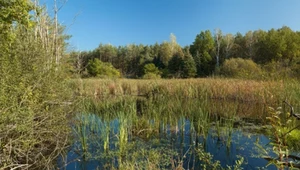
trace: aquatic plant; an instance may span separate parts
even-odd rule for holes
[[[291,167],[300,168],[300,157],[296,156],[297,155],[292,155],[292,152],[291,137],[289,137],[292,133],[293,131],[298,132],[299,125],[295,126],[295,124],[292,120],[293,117],[288,115],[294,114],[290,112],[285,113],[283,112],[281,107],[275,109],[269,106],[269,110],[270,116],[266,118],[269,120],[272,127],[271,132],[270,138],[271,140],[270,145],[274,146],[272,151],[276,154],[276,157],[273,157],[269,156],[268,152],[261,146],[259,146],[263,152],[263,158],[269,161],[269,165],[270,164],[276,165],[278,169],[283,169],[287,167]]]
[[[201,168],[205,170],[207,169],[210,170],[218,170],[223,169],[232,170],[243,170],[242,165],[244,161],[244,159],[243,157],[239,157],[239,159],[235,161],[235,164],[231,167],[232,166],[228,166],[225,168],[222,167],[220,161],[215,161],[213,160],[213,156],[209,153],[205,152],[202,146],[201,146],[196,149],[196,153],[198,154],[200,160],[202,161]]]

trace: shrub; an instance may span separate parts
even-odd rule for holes
[[[103,62],[96,58],[94,59],[89,61],[87,69],[89,74],[90,75],[96,77],[102,77],[100,78],[106,77],[113,78],[120,77],[120,73],[117,69],[113,67],[111,63],[109,63]]]
[[[144,79],[157,79],[161,78],[161,76],[156,74],[150,73],[148,73],[144,75],[143,78]]]
[[[221,67],[221,74],[222,74],[228,77],[243,78],[259,78],[262,74],[261,68],[254,62],[253,61],[249,59],[235,58],[230,58],[232,59],[227,59]]]
[[[161,77],[161,75],[160,77],[161,73],[157,67],[152,63],[148,64],[147,63],[144,67],[144,74],[143,78],[146,79],[156,79]]]
[[[291,73],[291,72],[290,68],[287,68],[283,62],[276,62],[272,61],[264,65],[263,68],[264,74],[266,78],[275,80],[284,78],[289,77],[290,77]]]

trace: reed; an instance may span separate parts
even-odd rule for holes
[[[102,97],[109,95],[120,96],[126,95],[151,97],[160,95],[169,96],[174,96],[182,98],[192,98],[205,99],[203,98],[238,101],[243,102],[261,103],[273,105],[287,98],[292,103],[300,100],[300,87],[298,81],[268,81],[246,80],[235,79],[207,78],[203,78],[201,79],[190,79],[180,80],[176,79],[166,80],[162,79],[158,80],[136,80],[120,79],[116,80],[98,79],[84,79],[82,85],[77,89],[81,89],[81,93],[88,96],[92,96],[96,93]],[[75,84],[79,85],[78,81],[83,81],[81,80],[73,80]]]

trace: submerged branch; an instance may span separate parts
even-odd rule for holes
[[[282,102],[285,103],[289,106],[291,110],[290,111],[290,117],[293,116],[297,118],[297,120],[300,120],[300,114],[296,113],[294,113],[294,109],[292,105],[285,100],[285,101]]]

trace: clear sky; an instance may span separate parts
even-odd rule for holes
[[[169,40],[170,33],[174,33],[177,38],[177,42],[182,46],[189,45],[193,42],[197,34],[207,29],[212,31],[216,28],[221,29],[223,33],[230,33],[235,34],[238,32],[244,33],[250,30],[255,30],[259,29],[268,30],[272,28],[279,28],[286,25],[295,31],[300,31],[300,0],[69,0],[60,11],[59,16],[59,21],[68,27],[67,33],[73,36],[69,42],[77,50],[91,50],[96,48],[101,43],[105,44],[109,43],[117,46],[122,45],[126,45],[131,43],[149,45],[156,42],[160,43],[165,40]],[[53,0],[43,0],[47,2],[48,8],[50,11]],[[76,18],[73,24],[72,23],[75,17]]]

